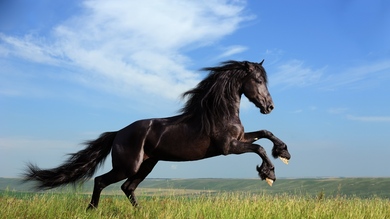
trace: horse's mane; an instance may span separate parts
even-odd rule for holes
[[[183,113],[185,121],[192,118],[200,118],[202,132],[209,134],[212,132],[213,128],[218,122],[222,122],[224,118],[230,117],[233,112],[231,110],[237,102],[233,94],[240,88],[241,79],[243,79],[248,73],[247,68],[245,65],[246,62],[230,61],[222,62],[220,66],[204,68],[201,70],[209,71],[209,75],[194,88],[186,92],[181,96],[184,98],[188,98],[183,108],[179,111]]]

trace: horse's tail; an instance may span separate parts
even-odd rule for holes
[[[92,177],[100,165],[102,165],[111,150],[113,142],[117,133],[118,132],[107,132],[100,135],[98,139],[86,142],[87,147],[85,149],[81,150],[76,153],[70,154],[70,158],[57,168],[43,170],[32,164],[28,164],[28,169],[24,175],[24,181],[28,181],[33,180],[38,182],[37,189],[51,189],[63,185],[80,181],[84,181]]]

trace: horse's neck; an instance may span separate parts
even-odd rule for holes
[[[231,117],[239,118],[240,109],[241,95],[237,95],[234,97],[235,101],[234,101],[235,103],[233,104],[231,109],[229,109]]]

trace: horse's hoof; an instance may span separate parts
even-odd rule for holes
[[[94,206],[95,205],[89,204],[86,210],[87,211],[95,210],[97,208]]]
[[[272,187],[274,180],[270,179],[271,178],[266,178],[266,181],[269,185],[270,186]]]
[[[279,155],[280,160],[284,163],[288,165],[289,161],[287,158],[281,157]]]

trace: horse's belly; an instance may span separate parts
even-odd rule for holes
[[[171,161],[189,161],[198,160],[214,156],[220,155],[216,149],[210,143],[210,139],[199,140],[195,140],[189,141],[191,140],[175,139],[177,138],[169,140],[165,139],[158,144],[153,150],[148,153],[148,151],[145,151],[147,154],[157,158],[160,160]]]
[[[203,134],[199,134],[199,131],[194,124],[184,123],[176,123],[178,124],[171,123],[170,119],[156,119],[152,121],[150,129],[145,140],[144,151],[149,157],[154,157],[160,160],[171,161],[187,161],[203,159],[209,157],[215,156],[220,154],[211,143],[210,137]]]

